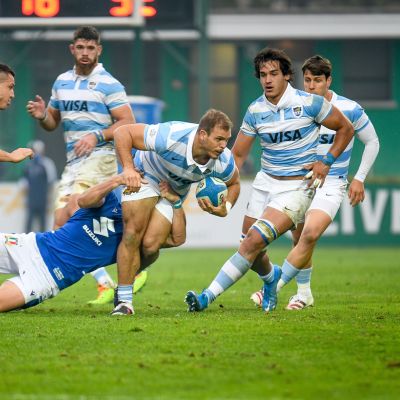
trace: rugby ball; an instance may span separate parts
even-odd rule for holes
[[[196,199],[209,199],[213,206],[218,207],[222,203],[224,198],[226,198],[228,191],[225,182],[218,178],[212,177],[206,177],[198,183],[196,191]]]

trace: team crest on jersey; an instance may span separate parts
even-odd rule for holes
[[[94,81],[90,81],[89,83],[88,81],[88,89],[92,90],[96,88],[97,84],[98,83]]]
[[[303,107],[301,106],[294,106],[296,107],[292,107],[292,111],[294,116],[297,117],[301,117],[303,113]]]
[[[5,244],[10,246],[11,245],[18,245],[18,238],[14,236],[9,235],[5,235]]]

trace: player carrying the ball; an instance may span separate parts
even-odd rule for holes
[[[227,115],[217,110],[209,109],[197,124],[184,122],[167,122],[154,125],[134,124],[119,127],[114,134],[116,149],[123,167],[123,174],[126,186],[121,199],[124,222],[123,237],[117,253],[118,277],[118,302],[111,315],[128,315],[133,313],[132,298],[132,285],[143,256],[150,258],[158,251],[157,243],[161,240],[143,241],[143,234],[156,238],[165,236],[170,230],[170,222],[164,220],[157,224],[148,225],[155,206],[164,201],[160,196],[159,182],[167,181],[173,190],[181,197],[173,206],[168,205],[172,217],[173,208],[180,208],[189,191],[191,184],[209,176],[217,177],[226,183],[228,190],[226,201],[216,207],[209,201],[204,199],[198,202],[203,210],[224,218],[235,203],[240,191],[239,176],[233,157],[226,145],[231,136],[232,123]],[[141,177],[134,167],[143,172],[147,183],[142,184]],[[138,149],[133,160],[131,153],[132,148]]]

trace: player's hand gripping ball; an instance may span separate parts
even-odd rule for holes
[[[228,192],[226,184],[222,180],[218,178],[212,177],[206,177],[198,183],[196,191],[196,199],[209,199],[213,206],[217,207],[222,204],[224,198],[226,198]]]

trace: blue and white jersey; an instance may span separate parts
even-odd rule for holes
[[[52,95],[49,103],[51,107],[60,111],[67,153],[67,163],[76,162],[78,159],[74,151],[74,144],[86,134],[97,130],[101,130],[109,127],[113,122],[110,112],[110,110],[129,104],[123,85],[113,77],[103,68],[102,64],[98,64],[89,76],[84,76],[76,75],[75,68],[58,76],[52,88]],[[95,151],[114,154],[113,142],[106,142],[97,145]]]
[[[241,128],[243,134],[255,137],[259,136],[262,149],[261,170],[268,174],[278,176],[290,176],[305,175],[308,171],[303,169],[303,165],[316,161],[319,128],[322,121],[331,113],[332,105],[321,96],[311,94],[295,89],[289,84],[277,105],[270,103],[266,98],[264,94],[250,104],[244,118]]]
[[[174,121],[153,125],[148,125],[145,130],[144,140],[146,148],[150,151],[137,151],[134,160],[135,166],[144,172],[144,176],[149,182],[157,187],[160,181],[168,181],[173,190],[182,197],[186,196],[192,183],[197,182],[208,176],[218,177],[226,182],[230,180],[234,174],[235,170],[235,166],[234,159],[230,150],[226,148],[220,156],[216,159],[210,159],[207,164],[203,165],[197,164],[194,160],[192,154],[192,148],[198,125],[198,124]]]
[[[332,95],[331,103],[339,109],[351,122],[356,135],[359,133],[371,122],[361,106],[356,102],[336,94],[335,92],[331,91]],[[328,176],[332,176],[346,178],[348,174],[349,165],[354,142],[354,137],[340,156],[336,160],[331,167]],[[335,138],[336,132],[329,129],[321,125],[320,132],[320,137],[318,147],[318,158],[321,159],[329,150]]]
[[[55,231],[36,234],[36,242],[42,257],[58,287],[62,290],[78,281],[86,274],[98,268],[112,264],[116,262],[117,249],[121,239],[123,228],[121,206],[115,195],[111,193],[106,197],[104,205],[98,208],[79,209],[64,226]]]

